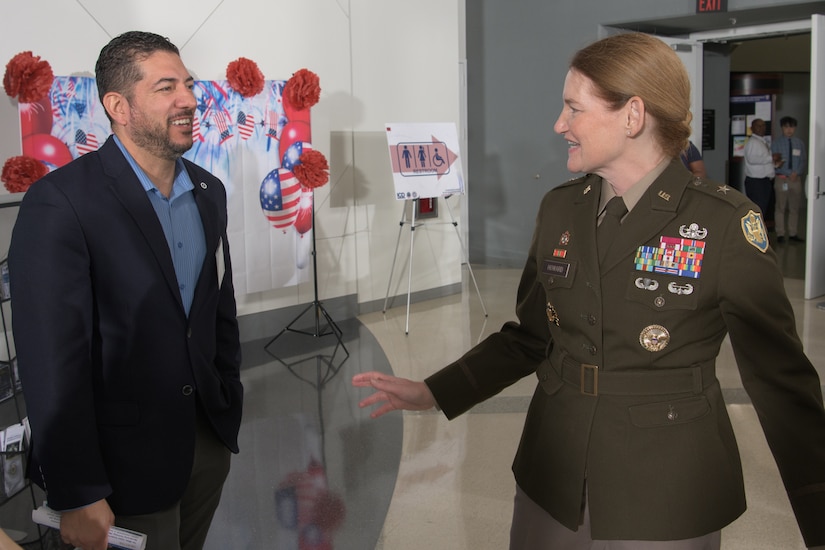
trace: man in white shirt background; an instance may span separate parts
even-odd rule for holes
[[[769,143],[765,137],[766,129],[766,123],[763,119],[757,118],[751,122],[752,133],[745,146],[744,152],[745,172],[745,193],[752,201],[758,205],[763,215],[763,221],[768,211],[775,174],[776,161]]]

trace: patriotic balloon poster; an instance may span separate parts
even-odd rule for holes
[[[436,197],[464,193],[464,179],[455,123],[389,123],[386,128],[396,200],[405,200]]]
[[[266,81],[262,92],[252,97],[244,97],[223,81],[195,81],[194,92],[197,102],[193,132],[193,147],[183,156],[208,170],[223,181],[227,189],[229,217],[228,235],[233,261],[233,281],[238,295],[296,285],[309,280],[309,261],[311,253],[311,223],[312,193],[302,189],[291,170],[300,153],[311,148],[310,118],[306,112],[294,120],[287,119],[281,96],[286,81]],[[99,101],[95,79],[91,77],[55,77],[49,95],[38,103],[19,103],[22,154],[38,159],[52,170],[96,149],[103,144],[111,133],[110,124]]]

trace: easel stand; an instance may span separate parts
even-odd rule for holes
[[[405,334],[409,334],[409,324],[411,289],[415,229],[419,226],[427,225],[429,223],[416,223],[416,216],[417,204],[420,199],[405,200],[400,222],[400,226],[387,289],[384,305],[382,312],[386,313],[390,290],[400,242],[404,226],[408,224],[410,228],[410,246],[408,270],[408,286],[406,308],[406,323]],[[475,288],[485,317],[487,317],[487,312],[485,307],[464,246],[458,226],[448,201],[449,195],[445,195],[444,199],[450,218],[450,222],[428,222],[432,223],[443,224],[451,223],[454,227],[461,249],[462,264],[466,264],[473,284]],[[407,215],[408,207],[411,213],[409,222]]]
[[[289,331],[311,336],[318,338],[332,334],[336,337],[339,344],[348,357],[349,353],[343,342],[342,336],[342,332],[324,307],[318,296],[318,283],[317,268],[315,210],[315,198],[313,189],[311,216],[312,218],[312,241],[311,254],[313,262],[313,272],[314,300],[300,313],[264,346],[265,350],[272,355],[268,348],[277,339],[286,332]],[[296,323],[311,309],[314,313],[314,328],[312,332],[305,330],[296,329],[291,327]],[[321,316],[325,320],[326,326],[322,327],[321,322]]]

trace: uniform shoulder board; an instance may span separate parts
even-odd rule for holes
[[[706,195],[714,197],[721,201],[725,202],[736,208],[747,202],[749,200],[743,193],[728,185],[705,178],[699,177],[692,177],[686,189],[696,191]]]

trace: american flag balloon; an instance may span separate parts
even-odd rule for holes
[[[237,116],[237,122],[238,130],[242,140],[246,140],[250,138],[254,132],[255,127],[254,116],[251,114],[240,111]]]
[[[97,150],[99,146],[96,136],[92,133],[85,133],[82,129],[78,129],[75,134],[75,143],[78,155],[82,155]]]
[[[272,225],[272,226],[285,232],[288,227],[294,224],[298,212],[301,195],[301,187],[299,182],[292,172],[283,168],[270,171],[262,182],[260,189],[260,201],[263,213]]]
[[[307,151],[312,150],[312,143],[305,141],[296,141],[290,145],[283,154],[282,165],[286,169],[291,170],[298,164],[300,164],[300,157],[302,153]]]

